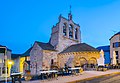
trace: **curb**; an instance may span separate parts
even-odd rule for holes
[[[72,81],[70,82],[66,82],[69,83],[77,83],[90,80],[103,77],[107,76],[111,76],[115,75],[120,74],[120,72],[115,72],[111,73],[103,75],[96,76],[83,79],[79,80]]]
[[[0,83],[3,82],[1,83],[5,82],[5,78],[1,79],[0,78]],[[8,79],[7,78],[7,82],[10,82],[12,80]]]

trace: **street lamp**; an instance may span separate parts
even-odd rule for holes
[[[12,60],[8,60],[7,62],[8,72],[9,77],[11,73],[12,64],[13,66],[14,62]]]
[[[14,63],[11,61],[9,61],[8,64],[12,65]]]

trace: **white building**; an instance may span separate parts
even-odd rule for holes
[[[111,62],[112,64],[113,56],[114,51],[115,51],[117,62],[117,64],[120,64],[120,32],[119,32],[115,34],[110,38],[110,52]]]
[[[0,75],[1,77],[4,73],[5,75],[5,52],[6,52],[7,58],[7,60],[11,60],[11,53],[12,51],[5,46],[0,45]],[[7,68],[8,66],[8,74],[10,74],[10,71],[11,67],[8,63]],[[5,51],[5,50],[6,50],[6,51]]]

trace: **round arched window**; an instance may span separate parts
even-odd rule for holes
[[[70,23],[69,28],[69,38],[73,38],[73,27]]]
[[[63,25],[63,35],[66,36],[66,32],[67,26],[65,22]]]
[[[78,34],[77,36],[78,32],[78,29],[76,27],[75,32],[75,39],[78,39]]]

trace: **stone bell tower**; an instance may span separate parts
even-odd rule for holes
[[[63,17],[61,14],[59,17],[59,21],[56,25],[52,27],[52,32],[50,40],[50,44],[53,45],[56,50],[58,50],[58,52],[64,51],[63,50],[71,45],[81,43],[81,35],[80,28],[79,24],[74,23],[72,19],[71,8],[70,6],[70,11],[68,15],[68,19]]]

